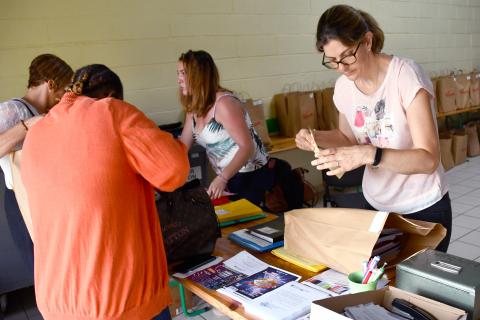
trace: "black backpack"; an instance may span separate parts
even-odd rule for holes
[[[265,205],[268,210],[275,213],[283,212],[304,207],[303,206],[304,200],[304,184],[301,176],[294,172],[290,164],[284,160],[276,158],[270,158],[267,165],[269,170],[273,170],[274,178],[274,187],[269,191],[267,191],[265,198]]]

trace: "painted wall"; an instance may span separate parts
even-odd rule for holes
[[[32,58],[41,53],[50,52],[61,56],[75,68],[92,63],[104,63],[119,74],[124,83],[127,100],[136,105],[159,124],[182,120],[182,114],[177,100],[176,63],[179,54],[189,49],[205,49],[211,53],[219,66],[223,85],[244,95],[264,99],[267,117],[271,117],[270,103],[272,96],[293,84],[302,88],[331,86],[337,74],[322,67],[321,57],[315,50],[315,32],[318,18],[325,9],[338,2],[319,0],[87,0],[80,1],[36,0],[0,0],[0,100],[24,94],[27,78],[27,68]],[[359,0],[345,2],[371,13],[379,22],[386,34],[385,52],[413,58],[431,73],[443,73],[452,68],[468,70],[480,65],[480,0],[415,0],[409,1]]]

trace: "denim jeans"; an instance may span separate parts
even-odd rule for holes
[[[169,311],[169,308],[167,307],[158,315],[151,319],[154,320],[170,320],[172,319]]]

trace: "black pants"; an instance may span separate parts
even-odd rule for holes
[[[431,206],[418,212],[413,213],[404,215],[405,218],[437,223],[438,223],[445,227],[447,231],[447,233],[445,237],[435,249],[446,253],[450,242],[452,227],[452,211],[450,198],[448,193],[446,193],[441,200],[437,202]],[[377,210],[367,203],[365,208],[371,210]]]
[[[12,237],[14,243],[17,247],[21,256],[24,260],[28,269],[28,272],[31,273],[33,280],[34,269],[34,265],[33,244],[22,216],[16,199],[15,194],[12,190],[5,188],[5,208],[6,216],[8,224]]]
[[[259,206],[263,206],[266,191],[271,189],[274,184],[274,175],[273,170],[268,169],[267,165],[266,165],[258,169],[250,172],[238,173],[230,179],[227,186],[229,191],[237,195],[230,197],[233,201],[241,198],[245,198],[251,202]]]

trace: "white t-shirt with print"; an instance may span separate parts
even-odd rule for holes
[[[434,115],[434,93],[431,81],[420,66],[411,60],[394,56],[390,62],[384,81],[377,91],[371,95],[365,95],[357,88],[353,81],[342,75],[336,82],[334,96],[334,102],[340,113],[344,114],[359,144],[371,144],[382,148],[401,149],[413,149],[413,141],[407,120],[406,111],[420,89],[424,89],[431,95],[430,104]],[[404,214],[417,212],[430,206],[440,200],[447,191],[447,187],[444,178],[444,170],[441,163],[433,174],[399,174],[386,169],[367,166],[364,175],[362,186],[365,198],[376,210],[395,212]]]

